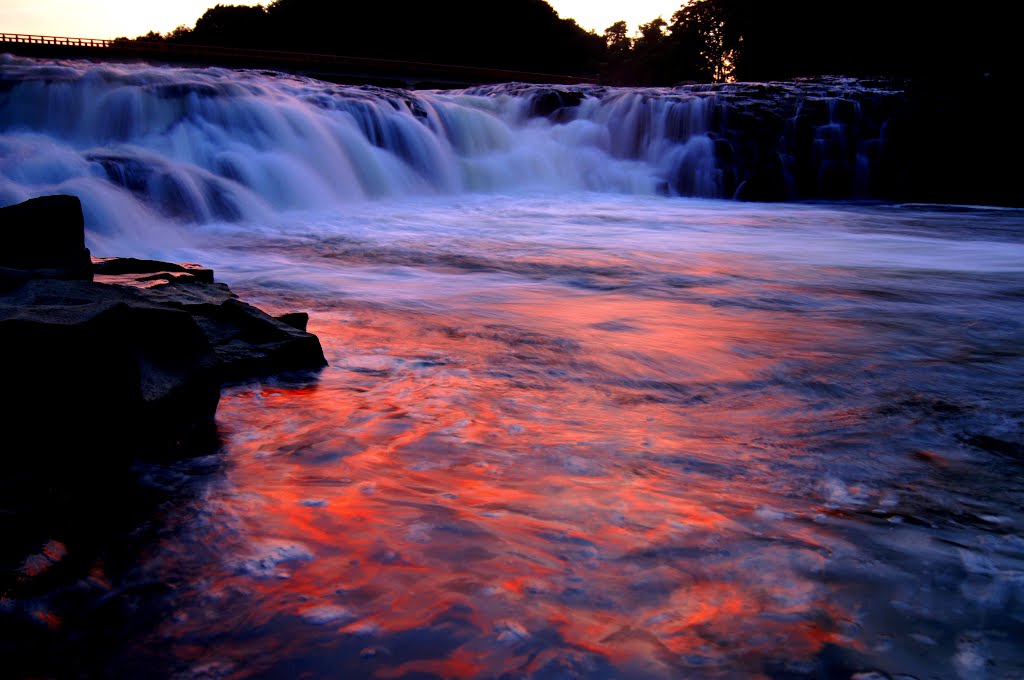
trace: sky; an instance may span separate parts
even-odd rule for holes
[[[166,33],[181,25],[192,27],[206,9],[216,4],[257,4],[241,0],[0,0],[0,32],[21,33],[92,38],[135,37],[151,30]],[[548,0],[563,18],[574,18],[582,27],[600,32],[618,20],[626,20],[631,32],[635,32],[638,25],[661,15],[667,21],[683,0]]]

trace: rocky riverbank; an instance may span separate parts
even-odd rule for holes
[[[61,656],[73,644],[75,658],[84,658],[81,647],[99,643],[63,638],[67,616],[79,618],[73,627],[81,631],[104,619],[125,626],[127,602],[100,604],[124,584],[137,545],[147,542],[145,527],[161,503],[187,493],[180,484],[154,484],[138,471],[138,462],[148,458],[193,457],[218,450],[214,418],[222,384],[293,372],[308,379],[326,363],[318,338],[304,330],[308,316],[299,312],[275,318],[244,302],[202,266],[126,258],[91,258],[84,244],[83,216],[78,198],[50,195],[0,210],[0,365],[6,396],[0,419],[5,442],[0,490],[0,636],[22,651],[18,658]],[[54,667],[53,671],[76,673],[81,670]]]
[[[9,245],[0,256],[0,332],[4,341],[0,361],[13,402],[4,415],[7,435],[34,446],[63,443],[86,432],[109,447],[125,448],[159,439],[171,440],[213,420],[221,384],[288,371],[318,369],[326,364],[318,339],[305,331],[304,313],[275,318],[238,299],[225,284],[213,282],[213,272],[193,264],[178,264],[130,258],[90,258],[84,244],[81,208],[76,197],[42,197],[0,210],[0,223]]]

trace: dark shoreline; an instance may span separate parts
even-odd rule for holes
[[[0,627],[6,670],[18,676],[94,677],[105,674],[105,648],[148,628],[158,607],[137,605],[160,600],[167,585],[132,583],[137,558],[158,539],[160,510],[166,503],[180,504],[195,494],[210,470],[219,467],[220,439],[214,419],[222,385],[284,374],[308,382],[326,363],[318,338],[304,331],[308,315],[298,312],[275,318],[239,300],[226,285],[214,282],[213,271],[196,266],[126,258],[91,258],[84,246],[81,207],[76,197],[51,196],[0,209],[0,227],[8,245],[0,254],[0,365],[12,398],[0,416],[6,443],[5,472],[0,481]]]

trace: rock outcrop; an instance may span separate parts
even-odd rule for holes
[[[135,291],[89,282],[35,279],[0,297],[0,334],[3,347],[0,361],[10,395],[15,396],[3,413],[4,429],[13,439],[43,449],[89,433],[97,435],[107,448],[118,448],[146,437],[173,436],[212,419],[219,397],[216,355],[195,319],[186,311],[149,301]]]
[[[214,283],[213,271],[194,263],[185,263],[177,264],[145,259],[120,257],[110,258],[92,258],[92,271],[95,276],[119,276],[129,274],[137,275],[135,280],[142,281],[158,280],[173,281],[198,281],[204,283]]]
[[[111,597],[109,591],[130,587],[131,565],[150,537],[146,529],[162,504],[197,492],[187,479],[161,483],[145,471],[170,467],[204,470],[219,444],[214,419],[222,384],[288,371],[310,372],[326,364],[318,339],[305,331],[306,314],[292,313],[279,320],[242,301],[201,266],[125,258],[98,258],[92,263],[84,246],[81,208],[76,198],[56,195],[0,210],[0,374],[5,394],[0,415],[0,466],[0,653],[33,662],[25,669],[12,662],[12,677],[36,677],[40,659],[71,657],[85,658],[106,641],[131,634],[137,618],[131,598]],[[69,666],[59,676],[107,675]]]
[[[0,418],[7,440],[36,450],[62,451],[86,437],[101,442],[107,451],[151,447],[212,423],[222,384],[288,371],[316,370],[326,364],[318,339],[304,330],[304,315],[297,313],[277,319],[237,299],[226,285],[213,282],[213,272],[194,264],[177,264],[130,258],[97,258],[94,265],[85,249],[81,209],[76,197],[58,196],[41,198],[0,210],[0,232],[9,245],[0,254],[4,266],[0,296],[0,367],[10,399]]]
[[[36,198],[16,205],[0,208],[0,290],[15,285],[31,278],[41,277],[53,279],[91,280],[93,275],[89,252],[84,243],[84,221],[80,202],[77,197],[61,195]]]

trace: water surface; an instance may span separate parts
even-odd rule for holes
[[[226,390],[218,414],[226,469],[211,476],[202,499],[171,511],[165,538],[143,568],[148,577],[174,585],[169,614],[146,646],[181,677],[521,678],[848,677],[873,670],[922,678],[1010,678],[1024,675],[1024,541],[1021,537],[1024,214],[1010,210],[908,206],[772,205],[585,194],[474,196],[357,204],[340,211],[289,213],[267,226],[208,224],[179,255],[211,265],[238,293],[272,310],[306,309],[331,363],[318,377],[240,385]]]
[[[736,203],[706,199],[735,196],[749,179],[773,196],[875,197],[901,185],[901,93],[850,80],[644,89],[494,85],[457,92],[414,92],[343,86],[267,72],[0,58],[0,205],[58,192],[81,197],[93,254],[203,262],[246,298],[274,311],[308,310],[332,365],[317,376],[293,376],[225,389],[217,417],[224,447],[207,459],[141,466],[141,478],[171,492],[161,512],[127,542],[145,544],[141,561],[120,584],[107,563],[60,597],[102,591],[96,609],[68,607],[88,623],[113,601],[154,626],[135,625],[97,665],[120,677],[600,679],[717,678],[1022,678],[1024,668],[1024,540],[1021,536],[1024,441],[1024,212],[970,207]],[[84,648],[103,626],[65,623],[41,605],[35,618]],[[37,558],[48,565],[65,547],[47,545]]]

